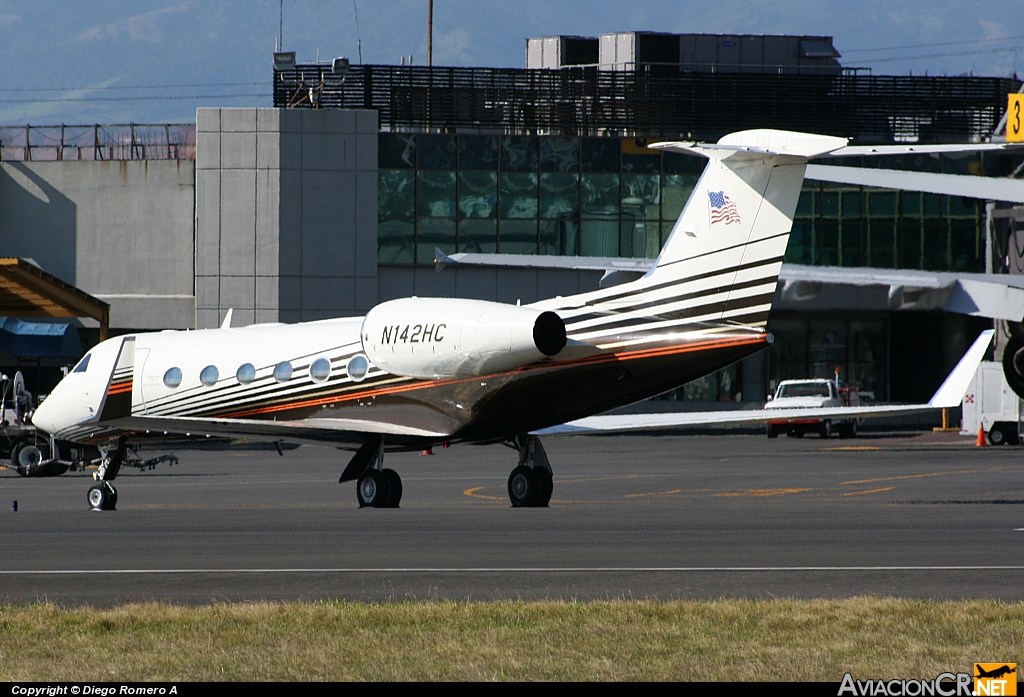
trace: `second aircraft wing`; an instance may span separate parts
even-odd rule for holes
[[[534,432],[534,435],[564,435],[655,430],[689,426],[776,422],[784,422],[788,420],[864,418],[905,415],[958,406],[994,335],[994,330],[987,330],[981,333],[930,400],[926,404],[885,405],[850,407],[802,408],[641,414],[611,414],[588,417]]]

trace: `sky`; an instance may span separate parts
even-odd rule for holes
[[[412,55],[415,64],[427,64],[427,0],[89,0],[0,0],[0,124],[193,123],[198,106],[270,106],[271,59],[280,31],[284,50],[295,51],[300,63],[342,56],[369,64],[397,64],[402,56]],[[524,67],[526,38],[562,34],[592,36],[617,31],[661,31],[683,33],[788,34],[832,35],[844,66],[869,67],[874,74],[1024,75],[1024,0],[719,0],[713,3],[684,0],[517,0],[434,0],[434,65]]]

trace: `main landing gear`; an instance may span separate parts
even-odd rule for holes
[[[117,501],[117,491],[110,482],[115,479],[125,458],[127,450],[127,440],[124,436],[116,440],[116,445],[112,443],[100,448],[102,459],[100,466],[93,476],[97,483],[90,487],[87,494],[90,509],[96,511],[115,510]]]
[[[384,453],[382,438],[378,436],[372,436],[367,439],[354,456],[339,479],[339,483],[353,480],[357,480],[356,492],[360,507],[398,508],[402,495],[402,482],[397,472],[383,467]]]
[[[511,445],[519,451],[519,463],[512,471],[508,480],[508,492],[513,507],[547,507],[551,497],[553,488],[552,470],[544,449],[539,439],[528,434],[520,434],[515,437]]]

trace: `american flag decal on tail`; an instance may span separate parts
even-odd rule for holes
[[[727,224],[740,223],[741,221],[736,205],[723,191],[708,191],[711,207],[711,225],[722,222]]]

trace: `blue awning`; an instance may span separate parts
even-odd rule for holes
[[[82,346],[77,328],[69,324],[29,322],[16,318],[0,316],[0,351],[15,357],[60,357],[77,358],[82,355]]]

